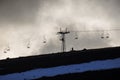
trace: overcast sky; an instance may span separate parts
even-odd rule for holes
[[[120,31],[115,31],[95,32],[76,32],[74,31],[95,30],[105,30],[120,29],[120,14],[119,16],[120,10],[120,0],[0,0],[0,59],[6,58],[9,57],[16,57],[34,55],[50,53],[55,52],[60,52],[61,50],[61,41],[60,43],[59,38],[61,36],[57,35],[57,31],[58,32],[60,27],[63,29],[67,27],[70,32],[71,30],[71,33],[66,36],[67,51],[69,51],[73,46],[75,50],[80,50],[84,48],[98,48],[115,46],[119,46],[120,44],[120,39],[119,37]],[[104,33],[104,38],[107,34],[111,37],[109,38],[101,39],[101,35]],[[8,53],[3,53],[9,46],[11,50],[6,52]],[[79,37],[77,40],[75,39],[76,35]],[[29,49],[28,50],[27,45],[31,45]],[[44,40],[46,40],[46,44],[43,43]]]

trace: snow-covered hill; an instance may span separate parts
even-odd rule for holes
[[[62,66],[47,68],[40,68],[27,71],[19,73],[15,73],[11,74],[3,75],[0,76],[0,80],[26,80],[24,79],[28,80],[35,79],[39,78],[46,77],[54,76],[64,74],[74,73],[78,73],[79,71],[79,73],[89,71],[104,70],[111,69],[120,68],[120,58],[116,58],[118,59],[107,60],[97,61],[93,61],[88,63],[76,64],[72,65]]]
[[[110,70],[112,69],[112,71],[115,69],[120,69],[120,48],[118,47],[114,47],[116,48],[109,48],[97,49],[85,50],[77,51],[73,51],[62,53],[50,54],[46,55],[34,56],[26,57],[11,59],[1,60],[0,63],[0,80],[24,80],[39,79],[45,77],[53,77],[61,75],[71,74],[78,73],[82,73],[90,71],[93,71]]]

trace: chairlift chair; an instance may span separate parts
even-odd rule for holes
[[[46,37],[44,35],[43,38],[43,43],[47,43]]]
[[[109,38],[109,36],[106,36],[106,38]]]
[[[8,52],[4,50],[4,53],[6,53]]]
[[[78,39],[78,35],[79,34],[75,33],[75,39]]]
[[[106,38],[109,38],[109,33],[107,33],[106,36]]]
[[[106,38],[104,36],[104,31],[101,35],[101,39],[102,39]]]
[[[78,37],[75,37],[75,39],[78,39]]]
[[[27,45],[27,48],[30,48],[30,41]]]
[[[43,42],[44,43],[46,43],[45,39]]]
[[[9,48],[8,46],[7,51],[10,51],[10,47]]]
[[[104,39],[104,36],[101,36],[102,39]]]
[[[30,46],[27,46],[27,48],[30,48]]]

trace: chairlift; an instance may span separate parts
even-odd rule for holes
[[[107,38],[109,38],[109,33],[104,34],[103,32],[101,36],[102,39]]]
[[[102,39],[106,38],[104,36],[104,31],[101,35],[101,39]]]
[[[78,39],[78,37],[75,37],[75,39]]]
[[[10,51],[10,47],[9,48],[8,46],[7,51]]]
[[[76,32],[75,35],[75,39],[78,39],[78,36]]]
[[[27,46],[27,48],[30,48],[30,46]]]
[[[7,53],[7,51],[4,51],[4,53]]]
[[[106,38],[109,38],[109,36],[106,36]]]
[[[43,43],[46,43],[46,41],[43,41]]]
[[[10,51],[10,47],[8,45],[8,47],[4,49],[4,53],[8,53],[6,52]]]
[[[109,33],[107,33],[106,36],[106,38],[109,38]]]
[[[101,36],[102,39],[104,39],[104,36]]]
[[[44,39],[43,42],[44,43],[48,42],[47,41],[45,36],[42,38]]]
[[[10,49],[7,49],[7,51],[10,51]]]
[[[27,45],[27,48],[30,48],[30,40]]]

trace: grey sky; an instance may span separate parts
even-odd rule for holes
[[[60,30],[59,29],[60,27],[64,28],[67,27],[70,31],[87,30],[93,30],[114,29],[120,29],[119,27],[120,23],[120,14],[119,16],[120,10],[120,0],[0,0],[0,58],[13,57],[25,56],[32,55],[42,54],[54,52],[59,52],[61,47],[61,43],[59,40],[59,36],[56,35],[56,32]],[[119,35],[120,31],[112,31],[108,32],[105,32],[105,34],[109,33],[110,37],[109,39],[100,39],[102,33],[100,32],[91,32],[93,33],[88,32],[84,33],[77,32],[71,32],[67,37],[67,50],[70,50],[72,46],[73,47],[78,50],[85,48],[98,48],[112,46],[117,46],[120,44]],[[11,51],[7,53],[3,53],[4,49],[9,46],[11,49]],[[77,40],[74,39],[76,35],[74,34],[78,34],[79,39]],[[28,43],[29,43],[31,47],[32,48],[28,49],[26,47]],[[42,41],[46,39],[48,43],[44,44]]]

